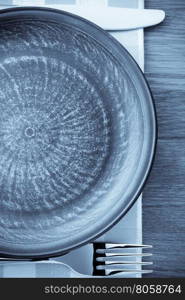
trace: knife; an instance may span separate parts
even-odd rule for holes
[[[111,31],[118,30],[128,30],[142,28],[152,26],[157,24],[163,21],[165,17],[165,13],[163,10],[147,9],[118,8],[116,7],[100,7],[98,10],[97,7],[91,6],[86,7],[81,5],[43,5],[40,7],[46,7],[58,9],[63,10],[70,13],[75,14],[88,20],[107,30]],[[0,8],[6,8],[18,5],[4,5],[0,4]]]

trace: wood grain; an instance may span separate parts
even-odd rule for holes
[[[172,0],[165,0],[161,1],[157,0],[147,0],[146,3],[148,7],[155,8],[161,8],[165,10],[166,14],[166,18],[163,24],[149,29],[145,31],[145,61],[146,63],[145,68],[148,80],[152,89],[156,105],[159,125],[159,137],[185,137],[185,119],[184,115],[185,101],[185,77],[184,79],[185,71],[185,4],[184,0],[170,1]]]
[[[164,9],[166,13],[166,19],[161,25],[145,30],[145,72],[153,94],[157,111],[159,131],[159,137],[156,156],[152,171],[144,190],[143,213],[144,243],[154,245],[153,251],[154,271],[151,277],[185,277],[185,171],[185,0],[173,0],[146,0],[144,5],[148,8]]]

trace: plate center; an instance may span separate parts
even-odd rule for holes
[[[26,137],[31,138],[35,136],[35,129],[31,127],[26,127],[25,132],[24,132]]]

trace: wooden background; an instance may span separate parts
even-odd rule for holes
[[[148,8],[164,9],[166,13],[166,19],[161,25],[145,30],[145,72],[151,88],[156,106],[158,118],[158,132],[159,136],[156,156],[153,168],[144,191],[143,210],[143,225],[144,231],[143,236],[145,244],[152,244],[154,247],[153,251],[154,271],[151,277],[185,277],[185,0],[145,0],[145,6]]]

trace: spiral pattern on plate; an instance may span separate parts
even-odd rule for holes
[[[119,60],[97,40],[77,27],[64,22],[58,23],[53,20],[25,19],[19,18],[0,23],[0,159],[0,245],[5,253],[20,250],[22,254],[30,252],[39,253],[38,246],[42,248],[41,252],[56,243],[62,246],[68,243],[72,244],[79,235],[83,236],[86,230],[91,230],[107,216],[118,203],[120,198],[120,193],[126,192],[139,161],[143,140],[143,123],[140,102],[126,65],[121,64]]]
[[[62,52],[55,54],[56,50],[62,50],[48,43],[54,43],[61,47],[65,47],[57,37],[65,33],[65,42],[68,37],[68,31],[55,28],[55,33],[52,26],[42,26],[42,31],[37,29],[32,22],[22,25],[18,24],[14,27],[10,25],[4,26],[0,34],[0,50],[2,54],[0,62],[0,147],[0,186],[1,190],[0,197],[0,206],[2,210],[18,213],[40,212],[62,207],[81,198],[98,179],[101,173],[109,151],[110,138],[109,119],[102,97],[93,82],[82,71],[71,64],[70,54],[63,58]],[[14,51],[7,46],[11,40],[11,47],[15,44]],[[54,39],[47,39],[51,34]]]

